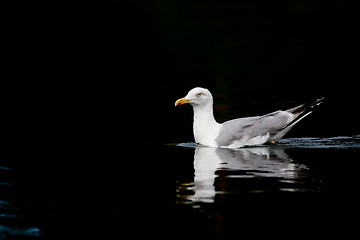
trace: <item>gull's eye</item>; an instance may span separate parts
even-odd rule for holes
[[[195,95],[198,97],[202,96],[202,93],[200,92]]]

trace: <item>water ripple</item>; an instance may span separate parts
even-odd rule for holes
[[[286,138],[279,141],[279,143],[288,148],[307,148],[338,149],[360,149],[360,135],[355,135],[353,136],[341,136],[325,138]]]
[[[4,225],[0,225],[0,239],[9,239],[16,236],[17,237],[21,236],[24,237],[24,236],[29,237],[36,237],[40,236],[40,232],[39,228],[35,227],[12,227]]]
[[[0,229],[0,240],[5,239],[33,239],[40,236],[40,230],[38,227],[32,226],[31,221],[24,224],[23,219],[26,214],[23,207],[19,207],[17,206],[19,202],[16,198],[16,191],[17,189],[12,181],[14,180],[12,175],[13,173],[13,169],[9,167],[2,164],[0,167],[1,178],[0,179],[0,222],[1,220]]]
[[[313,137],[291,138],[285,138],[280,140],[275,146],[278,145],[288,148],[317,148],[330,149],[328,148],[335,149],[360,149],[360,135],[355,135],[351,136],[341,136],[322,138]],[[190,148],[195,148],[200,145],[193,142],[189,142],[185,143],[180,143],[175,146]],[[262,146],[267,146],[266,144]]]

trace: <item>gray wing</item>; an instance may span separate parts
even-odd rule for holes
[[[227,146],[231,144],[236,141],[246,138],[250,139],[259,136],[265,136],[268,134],[270,135],[270,139],[281,131],[289,123],[294,119],[293,114],[289,112],[285,111],[277,111],[266,115],[254,117],[242,118],[231,120],[223,123],[220,131],[219,135],[216,140],[219,146]]]
[[[260,136],[266,136],[268,133],[270,137],[268,140],[272,140],[276,141],[280,139],[297,123],[302,119],[311,113],[314,107],[320,105],[324,98],[319,98],[321,99],[316,99],[303,104],[285,111],[278,111],[265,115],[256,117],[242,118],[231,120],[223,123],[218,138],[217,136],[216,140],[219,146],[227,146],[231,144],[236,141],[240,140],[244,138],[249,138],[249,139]]]

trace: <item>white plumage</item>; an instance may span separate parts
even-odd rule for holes
[[[260,145],[269,142],[274,142],[280,140],[293,126],[310,113],[313,107],[320,104],[323,98],[312,101],[284,111],[276,111],[272,113],[260,116],[234,119],[221,124],[216,122],[213,113],[213,97],[209,90],[197,87],[188,92],[186,96],[176,101],[175,106],[181,105],[187,103],[193,105],[194,115],[193,132],[196,143],[213,147],[220,147],[237,148],[245,146]]]

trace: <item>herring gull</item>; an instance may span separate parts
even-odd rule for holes
[[[232,119],[221,124],[214,119],[213,112],[213,97],[209,90],[197,87],[189,91],[185,97],[178,99],[175,103],[175,107],[189,102],[193,107],[194,113],[193,132],[196,143],[212,147],[218,147],[237,148],[245,146],[259,145],[267,143],[274,143],[279,140],[297,123],[312,112],[313,107],[319,105],[324,98],[320,98],[314,100],[284,111],[280,110],[261,116]]]

